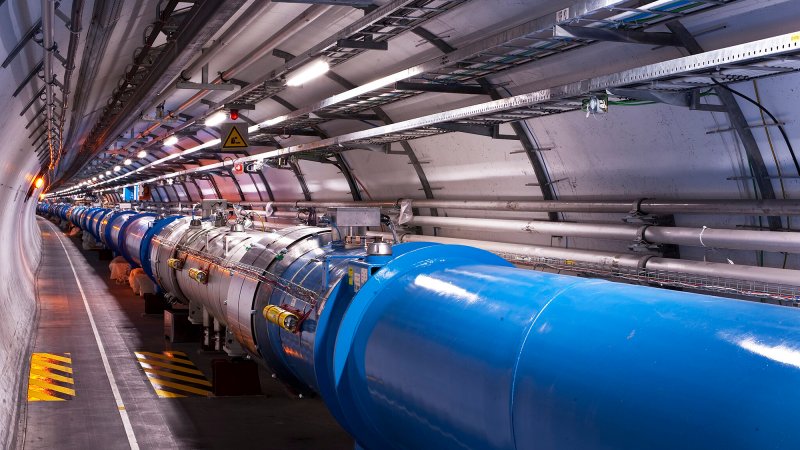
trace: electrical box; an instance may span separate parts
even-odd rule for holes
[[[376,227],[381,225],[381,215],[379,207],[341,207],[337,208],[332,208],[328,209],[328,213],[331,223],[339,227]]]

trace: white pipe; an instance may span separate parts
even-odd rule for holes
[[[534,258],[547,258],[568,261],[577,261],[594,265],[600,270],[612,273],[621,269],[628,271],[646,270],[675,275],[688,275],[746,281],[793,286],[800,286],[800,272],[795,270],[718,263],[677,259],[671,259],[647,256],[639,257],[630,254],[550,247],[545,247],[517,244],[422,235],[405,234],[400,237],[401,242],[433,242],[447,244],[472,246],[496,253]],[[391,232],[367,232],[368,236],[381,237],[386,240],[392,240]]]
[[[761,251],[800,253],[800,234],[791,232],[782,232],[679,227],[667,227],[647,225],[639,226],[633,225],[599,224],[493,219],[415,216],[405,225],[437,227],[459,230],[505,232],[524,232],[552,236],[563,236],[621,240],[650,243]]]

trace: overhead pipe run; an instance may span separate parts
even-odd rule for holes
[[[645,199],[629,200],[522,201],[512,200],[485,201],[481,200],[435,200],[402,198],[395,200],[360,201],[304,201],[243,202],[241,203],[260,207],[270,205],[276,208],[302,208],[365,207],[398,208],[404,206],[418,208],[433,208],[490,211],[532,212],[620,213],[625,214],[634,213],[658,215],[675,214],[683,214],[789,216],[800,215],[800,200],[743,200],[739,199],[725,200],[704,199],[692,200]]]
[[[54,19],[55,0],[41,0],[42,18],[42,31],[43,39],[42,43],[44,51],[43,62],[43,72],[45,87],[45,94],[46,98],[45,111],[46,120],[45,122],[50,159],[49,164],[49,171],[54,168],[56,160],[54,153],[53,132],[54,87],[55,83],[53,71],[53,66],[54,52],[56,49],[54,42]]]
[[[681,275],[690,275],[700,277],[707,277],[711,280],[723,279],[732,280],[739,280],[784,286],[800,287],[800,277],[797,270],[717,263],[711,262],[663,258],[650,255],[640,256],[628,254],[569,248],[538,246],[482,240],[475,240],[405,233],[399,236],[401,242],[433,242],[445,244],[469,246],[479,248],[504,256],[531,258],[535,261],[551,259],[568,262],[561,269],[580,271],[581,266],[577,265],[570,269],[570,264],[579,263],[588,265],[600,272],[605,272],[609,275],[619,274],[621,270],[628,274],[642,274],[647,271],[661,274],[665,285],[669,279],[679,279]],[[393,235],[388,232],[378,232],[368,231],[366,235],[391,240]]]
[[[666,244],[729,249],[792,253],[800,253],[800,233],[768,231],[736,230],[703,228],[669,227],[649,225],[601,224],[537,221],[449,217],[432,217],[414,216],[403,224],[409,226],[425,226],[461,230],[477,231],[530,233],[551,236],[564,236],[628,241],[637,244]]]
[[[411,206],[419,208],[440,208],[531,212],[571,212],[594,213],[635,213],[661,215],[668,214],[706,214],[761,215],[767,216],[782,215],[800,215],[800,200],[674,200],[640,199],[629,201],[504,201],[431,200],[423,200],[401,199],[398,203],[409,202]]]
[[[378,206],[388,208],[405,206],[417,208],[431,208],[500,211],[536,212],[617,213],[633,213],[659,215],[674,214],[712,214],[780,216],[800,215],[800,200],[743,200],[739,199],[725,200],[710,199],[684,200],[637,199],[633,200],[585,200],[563,201],[528,201],[506,200],[489,201],[479,200],[435,200],[400,198],[402,199],[363,202],[345,201],[336,202],[324,201],[288,201],[270,202],[274,207],[283,208],[367,206]]]

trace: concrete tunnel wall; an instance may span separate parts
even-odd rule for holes
[[[27,350],[31,343],[37,312],[35,293],[35,274],[41,258],[41,238],[34,214],[36,198],[25,199],[29,185],[23,176],[17,176],[16,183],[8,184],[8,172],[0,178],[0,204],[2,208],[0,219],[0,339],[3,344],[0,348],[0,448],[13,448],[13,439],[21,417],[19,409],[26,404],[22,387],[27,365]]]

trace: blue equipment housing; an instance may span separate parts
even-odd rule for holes
[[[494,254],[469,247],[422,243],[394,245],[391,255],[367,255],[363,248],[346,249],[331,243],[330,231],[311,227],[292,227],[273,232],[237,232],[222,228],[190,226],[173,217],[155,221],[143,236],[133,237],[123,225],[117,246],[137,249],[144,270],[174,277],[167,292],[218,314],[215,318],[227,326],[249,355],[265,363],[280,379],[298,388],[319,393],[336,418],[364,449],[700,449],[800,449],[800,429],[786,423],[800,399],[800,310],[773,305],[519,269]],[[260,276],[238,273],[238,266],[254,268]],[[282,319],[299,318],[296,329]],[[103,212],[88,210],[87,218]]]

